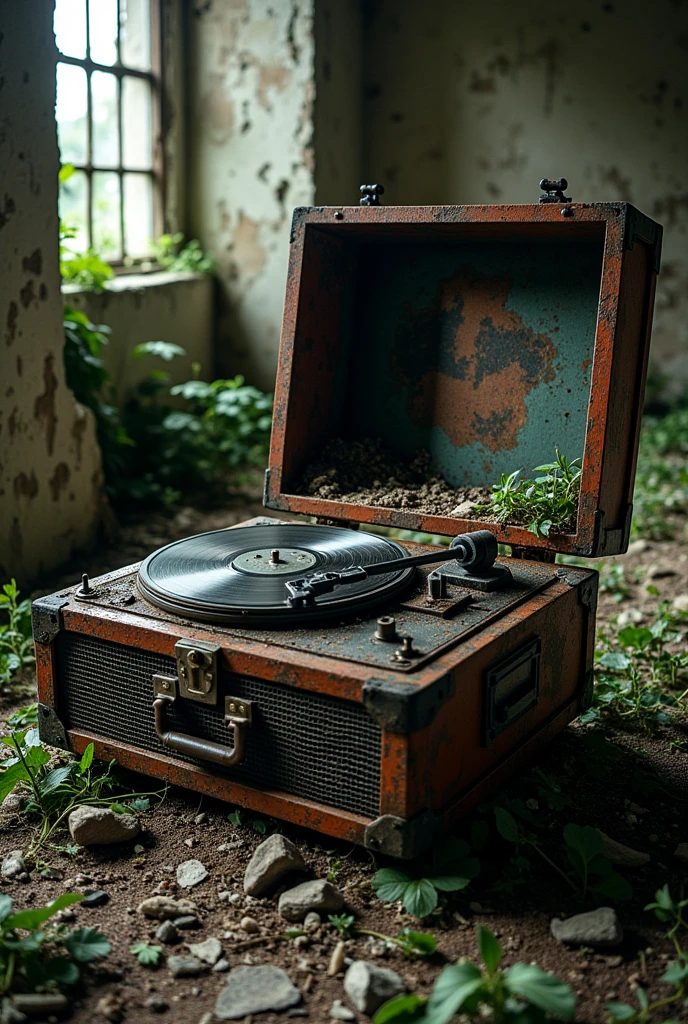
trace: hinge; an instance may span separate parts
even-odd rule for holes
[[[606,517],[604,511],[599,508],[594,515],[594,526],[592,550],[586,553],[593,557],[610,556],[625,552],[629,543],[632,519],[633,506],[630,502],[626,507],[623,516],[623,523],[621,527],[612,529],[605,526]]]

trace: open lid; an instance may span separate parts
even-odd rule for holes
[[[626,550],[662,228],[626,203],[573,204],[558,193],[555,201],[535,205],[297,208],[294,213],[265,505],[318,517],[453,535],[487,527],[504,544],[580,555],[611,555]],[[477,493],[517,469],[530,480],[536,467],[553,461],[556,449],[582,465],[578,509],[566,531],[538,537],[521,525],[501,524],[466,512]]]

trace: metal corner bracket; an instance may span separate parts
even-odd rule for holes
[[[51,644],[63,628],[61,609],[69,603],[69,598],[52,595],[35,599],[31,607],[33,637],[36,642],[44,644]]]
[[[430,725],[440,709],[455,693],[455,681],[452,673],[448,673],[429,685],[421,686],[405,682],[393,682],[377,678],[371,678],[366,681],[362,689],[362,702],[365,709],[379,727],[388,732],[406,735],[423,729]]]
[[[51,746],[67,750],[71,749],[66,731],[54,708],[42,703],[37,703],[38,730],[41,741]]]
[[[388,814],[375,819],[366,826],[364,833],[364,846],[369,850],[392,857],[407,860],[413,859],[429,847],[438,829],[439,819],[432,811],[426,810],[413,818],[407,819]]]

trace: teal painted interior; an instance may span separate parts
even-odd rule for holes
[[[552,461],[555,445],[570,459],[583,455],[601,277],[602,244],[595,242],[518,241],[368,245],[361,248],[355,336],[348,366],[348,435],[380,437],[402,457],[411,457],[421,446],[431,452],[434,467],[454,486],[491,485],[504,473],[520,468],[528,474],[539,464]]]

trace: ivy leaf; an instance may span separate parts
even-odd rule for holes
[[[144,942],[140,942],[130,946],[130,952],[137,956],[138,962],[144,966],[157,966],[162,952],[162,947],[153,945]]]
[[[605,1004],[605,1008],[612,1016],[615,1022],[620,1022],[628,1020],[636,1016],[636,1012],[633,1007],[625,1003],[611,1002]]]
[[[414,994],[400,995],[385,1003],[375,1014],[372,1024],[414,1024],[426,1018],[422,1015],[422,1008],[426,1002],[425,998]]]
[[[523,964],[515,964],[504,972],[505,985],[510,992],[521,996],[543,1011],[567,1020],[575,1020],[575,997],[568,985],[536,966]]]
[[[138,345],[133,349],[132,354],[134,358],[140,358],[145,355],[154,355],[166,361],[171,361],[177,356],[181,356],[186,355],[186,350],[180,346],[161,340],[155,340],[142,343]]]
[[[407,886],[411,881],[411,877],[401,870],[394,868],[384,868],[377,871],[373,877],[371,883],[373,889],[379,897],[386,902],[393,902],[403,898]]]
[[[83,894],[73,893],[65,893],[58,897],[49,905],[45,907],[21,911],[5,919],[4,926],[5,931],[18,928],[30,931],[35,931],[47,920],[60,910],[84,899]]]
[[[434,885],[427,879],[408,881],[403,894],[403,903],[407,911],[415,917],[422,918],[427,916],[436,908],[438,901],[437,891]]]
[[[438,977],[426,1008],[425,1024],[447,1024],[460,1009],[470,1014],[476,1010],[479,1002],[479,990],[484,986],[484,980],[481,972],[473,963],[463,963],[445,968]]]
[[[63,943],[73,958],[82,963],[87,963],[105,956],[109,953],[112,947],[106,938],[94,928],[83,928],[75,930],[68,935]]]
[[[517,843],[519,838],[519,830],[517,822],[511,813],[502,807],[495,807],[494,810],[497,830],[502,837],[509,842]]]
[[[597,663],[613,672],[625,672],[632,664],[631,658],[623,652],[619,652],[607,651],[599,658]]]
[[[478,924],[477,937],[480,954],[489,975],[494,974],[498,967],[502,957],[502,952],[500,944],[490,930],[481,924]]]
[[[130,808],[135,811],[140,812],[144,812],[150,810],[150,798],[137,798],[130,801]]]

